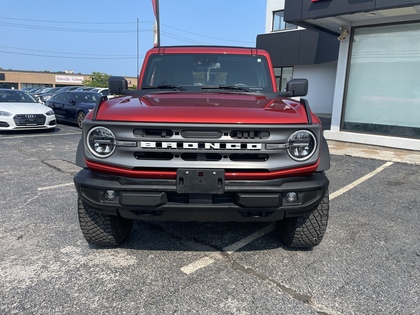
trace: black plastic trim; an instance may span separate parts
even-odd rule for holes
[[[101,105],[106,101],[108,100],[108,97],[106,96],[102,96],[97,102],[96,106],[94,107],[94,111],[92,120],[94,120],[95,121],[97,117],[97,114]]]
[[[306,99],[302,98],[301,97],[300,102],[304,107],[306,112],[308,123],[308,124],[312,124],[313,123],[311,114],[311,110],[309,104],[309,103]]]
[[[87,169],[82,169],[74,178],[76,189],[80,197],[96,211],[141,220],[209,221],[215,221],[224,222],[228,221],[247,222],[262,221],[266,222],[280,220],[286,217],[300,216],[310,212],[316,207],[328,191],[329,181],[323,172],[317,173],[307,177],[299,177],[269,180],[226,180],[224,194],[182,193],[177,193],[176,181],[169,179],[139,179],[100,174],[94,173]],[[290,204],[285,202],[284,193],[292,191],[298,192],[302,198],[299,202]],[[106,190],[115,190],[118,197],[114,200],[106,200],[103,195]]]

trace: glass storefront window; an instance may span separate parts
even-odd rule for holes
[[[276,82],[278,89],[278,91],[284,91],[286,87],[287,82],[291,80],[293,77],[293,67],[277,67],[275,68],[274,69],[274,73],[276,78]]]
[[[273,20],[272,31],[276,31],[288,29],[295,29],[298,27],[295,25],[291,24],[284,21],[284,11],[277,11],[273,12]]]
[[[420,139],[420,87],[418,81],[420,65],[420,23],[405,24],[369,27],[355,29],[351,49],[350,63],[342,126],[342,130],[349,131]]]

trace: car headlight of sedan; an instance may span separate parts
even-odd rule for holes
[[[313,155],[316,150],[317,144],[316,138],[312,132],[305,130],[300,130],[291,134],[287,140],[286,145],[287,151],[289,155],[293,160],[300,161],[305,161],[309,159]]]
[[[46,112],[45,115],[49,116],[54,115],[54,111],[52,110],[50,110]]]
[[[5,111],[0,111],[0,116],[4,116],[9,117],[13,115],[12,113]]]
[[[104,158],[108,157],[114,153],[116,146],[116,140],[114,135],[110,129],[103,127],[99,126],[93,128],[88,132],[87,137],[87,144],[90,152],[97,157]]]

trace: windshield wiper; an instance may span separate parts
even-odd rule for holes
[[[231,90],[251,92],[252,91],[248,88],[243,86],[231,85],[220,85],[218,86],[204,86],[200,88],[203,89],[216,89]]]
[[[181,86],[177,85],[158,85],[156,86],[143,86],[142,89],[170,89],[178,91],[186,91],[186,89]]]

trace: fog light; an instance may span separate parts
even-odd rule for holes
[[[286,201],[290,203],[294,203],[298,200],[298,196],[297,193],[293,192],[288,192],[286,195]]]
[[[115,199],[117,195],[117,193],[115,191],[111,190],[106,190],[104,194],[104,198],[109,201],[111,201],[115,200]]]

